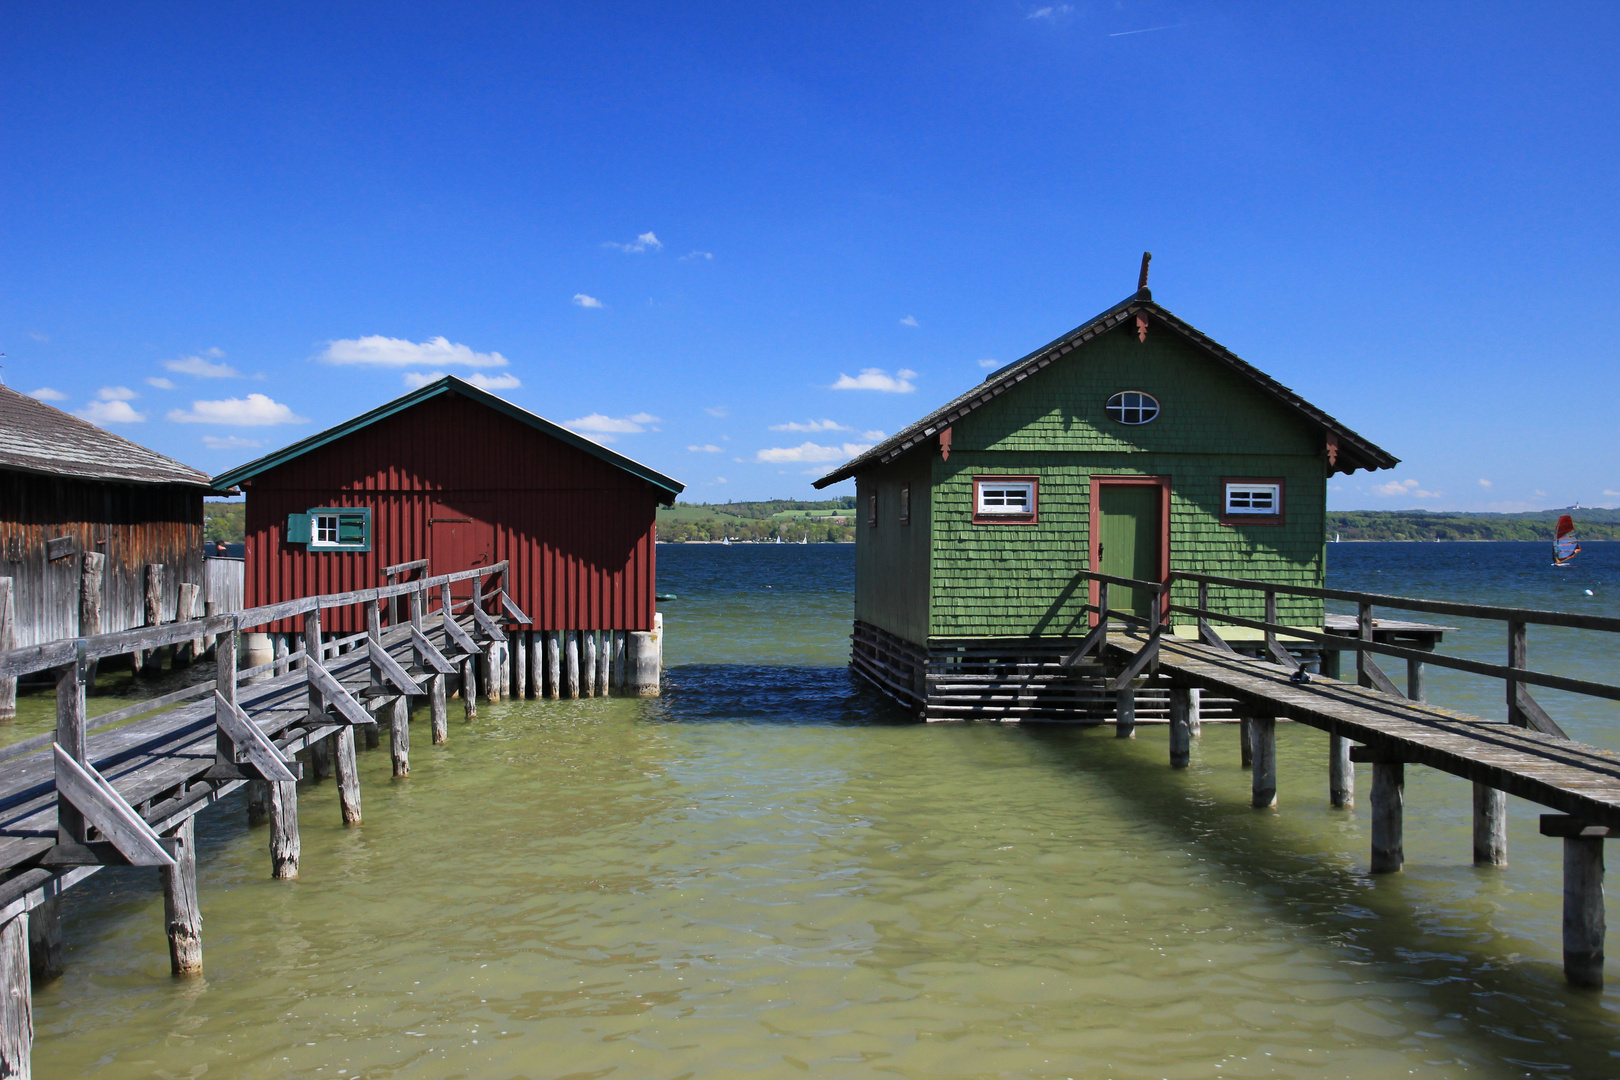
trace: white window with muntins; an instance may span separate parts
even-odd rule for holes
[[[313,544],[336,546],[339,542],[339,516],[335,515],[314,515],[312,540]]]
[[[371,550],[371,510],[367,508],[343,508],[323,507],[289,515],[284,538],[288,543],[305,543],[309,551],[342,551],[365,552]]]
[[[1225,489],[1225,514],[1233,515],[1277,516],[1280,512],[1280,484],[1228,483]]]
[[[1137,425],[1149,423],[1158,416],[1160,411],[1160,404],[1152,395],[1138,391],[1124,391],[1113,395],[1107,400],[1105,408],[1110,418],[1119,423],[1130,425]]]
[[[1003,481],[992,478],[977,480],[976,515],[980,517],[1031,517],[1036,513],[1036,483],[1032,480]]]

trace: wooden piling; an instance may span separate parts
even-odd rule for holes
[[[1337,808],[1354,807],[1354,767],[1350,756],[1351,740],[1339,734],[1331,734],[1329,742],[1329,771],[1330,805]]]
[[[13,577],[0,577],[0,652],[16,648],[16,622]],[[13,720],[16,715],[16,678],[0,678],[0,720]]]
[[[205,599],[204,606],[204,619],[211,619],[220,613],[220,601]],[[202,640],[204,652],[216,650],[217,640],[216,635],[209,633],[203,636]]]
[[[613,632],[613,687],[616,692],[622,695],[627,691],[627,633],[621,630]]]
[[[275,662],[274,675],[279,677],[288,674],[290,670],[290,665],[288,658],[292,651],[289,642],[289,636],[285,634],[274,634],[272,638],[274,656]]]
[[[588,698],[596,695],[596,683],[598,640],[597,631],[588,630],[581,633],[582,696]]]
[[[87,551],[81,554],[80,590],[80,638],[98,635],[103,632],[103,579],[107,557],[104,553]],[[87,686],[93,688],[97,669],[97,661],[92,661],[87,676]],[[12,647],[8,643],[0,647]]]
[[[499,673],[500,668],[499,657],[499,644],[493,641],[486,644],[480,654],[481,676],[484,688],[484,694],[486,701],[493,703],[501,701]]]
[[[270,795],[267,781],[258,779],[248,780],[246,795],[248,826],[255,827],[268,822],[270,811],[269,807]]]
[[[1563,941],[1564,967],[1567,980],[1575,986],[1594,988],[1603,986],[1604,944],[1606,925],[1603,890],[1604,868],[1602,838],[1574,835],[1564,837]]]
[[[145,625],[151,627],[160,625],[162,621],[162,604],[164,569],[163,564],[147,564],[144,601]],[[135,674],[145,676],[156,676],[162,670],[162,650],[160,646],[137,653],[139,661]]]
[[[596,686],[599,696],[609,697],[612,667],[613,647],[613,632],[609,631],[598,631],[597,666]]]
[[[362,822],[361,794],[358,775],[353,726],[345,725],[329,738],[332,759],[338,790],[341,816],[346,825],[356,825]]]
[[[1127,687],[1115,691],[1116,728],[1115,733],[1117,738],[1133,738],[1135,733],[1136,693],[1135,688]]]
[[[190,621],[194,617],[200,588],[196,583],[187,582],[179,585],[176,613],[176,622]],[[200,640],[194,639],[174,645],[173,660],[175,667],[187,666],[200,657],[202,651]]]
[[[559,634],[554,630],[545,632],[545,648],[546,696],[553,700],[559,699],[561,695],[561,652]]]
[[[61,898],[59,894],[50,897],[29,912],[28,932],[32,981],[35,985],[42,985],[61,977],[65,972],[61,927]]]
[[[463,701],[465,718],[469,721],[477,717],[477,677],[476,673],[477,663],[476,658],[471,655],[462,660],[461,683],[461,692]]]
[[[1256,716],[1250,718],[1250,736],[1252,756],[1252,794],[1251,805],[1257,808],[1275,807],[1277,800],[1276,722],[1272,716]]]
[[[1404,764],[1400,762],[1374,762],[1372,767],[1371,812],[1371,873],[1392,873],[1401,871],[1404,863],[1403,836],[1404,786]]]
[[[1473,785],[1473,862],[1477,865],[1507,866],[1507,792],[1476,781]]]
[[[31,980],[29,960],[28,930],[29,916],[27,912],[17,915],[0,926],[0,1078],[7,1080],[27,1080],[31,1075],[31,1051],[34,1033],[31,1003]]]
[[[271,855],[273,877],[279,879],[292,879],[298,876],[301,849],[297,815],[297,781],[272,781],[267,784],[269,789],[270,827],[269,847]]]
[[[300,666],[306,671],[311,660],[318,664],[324,664],[324,646],[319,608],[305,613],[302,631],[302,647],[307,656]],[[329,737],[310,746],[313,777],[317,783],[331,773],[332,765],[332,745]],[[327,706],[323,695],[313,682],[307,682],[307,701],[308,719],[312,725],[322,722],[325,718]]]
[[[168,834],[178,842],[173,850],[175,866],[162,868],[166,927],[173,975],[183,977],[200,975],[202,971],[201,917],[196,874],[195,841],[195,817],[189,816]]]
[[[1194,687],[1188,689],[1189,699],[1189,728],[1190,736],[1195,739],[1201,737],[1202,690]]]
[[[1252,720],[1248,715],[1240,716],[1239,727],[1240,751],[1240,766],[1244,769],[1253,769],[1253,731]]]
[[[526,689],[526,695],[531,698],[539,698],[544,696],[544,636],[542,631],[529,631],[526,636],[526,645],[529,655],[528,671],[530,681]]]
[[[448,718],[446,684],[447,676],[441,673],[428,676],[430,720],[430,739],[433,745],[444,745],[448,740]]]
[[[572,699],[580,698],[580,651],[577,631],[567,629],[564,633],[565,672],[564,670],[565,695]]]
[[[1186,768],[1190,762],[1191,733],[1190,728],[1190,692],[1184,687],[1172,687],[1169,692],[1169,746],[1170,764],[1172,768]]]
[[[526,640],[526,631],[515,630],[509,633],[509,642],[513,671],[511,692],[514,698],[522,699],[528,696],[528,667],[529,651]]]
[[[390,706],[390,752],[394,777],[403,777],[409,775],[409,697],[402,693],[395,697]]]

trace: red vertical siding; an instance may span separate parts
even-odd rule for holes
[[[511,562],[510,594],[538,629],[651,629],[656,581],[654,521],[660,490],[618,467],[468,398],[440,396],[322,446],[247,482],[246,591],[249,606],[381,584],[381,567],[431,557],[430,517],[435,503],[488,502],[495,529],[495,559]],[[366,506],[372,508],[373,548],[369,553],[308,552],[303,544],[282,545],[287,515],[322,506]],[[351,632],[364,628],[359,610],[329,614],[325,628]],[[291,623],[271,628],[280,633],[298,629]]]

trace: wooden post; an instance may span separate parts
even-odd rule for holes
[[[611,680],[612,658],[612,632],[604,630],[595,632],[598,638],[596,684],[599,696],[609,697],[609,684]]]
[[[30,961],[33,982],[38,985],[60,978],[65,972],[61,932],[61,898],[58,892],[30,911],[28,924]]]
[[[362,820],[362,810],[353,727],[346,724],[335,733],[328,737],[328,741],[338,789],[341,816],[346,825],[360,824]]]
[[[13,594],[13,578],[3,576],[0,580],[0,650],[8,650],[16,647],[16,631],[15,602]],[[0,678],[0,720],[13,720],[16,715],[16,678]]]
[[[1426,702],[1426,666],[1423,662],[1413,659],[1407,659],[1407,698],[1414,702]]]
[[[632,697],[657,697],[659,693],[659,680],[663,677],[664,655],[663,630],[663,615],[659,612],[653,612],[653,629],[630,631],[630,682],[625,692]]]
[[[377,749],[381,744],[381,729],[386,720],[383,713],[386,706],[379,705],[372,707],[368,701],[368,710],[378,723],[365,726],[364,744],[366,749]],[[373,642],[380,643],[381,623],[380,602],[369,602],[365,606],[368,645]],[[368,689],[375,693],[384,689],[380,665],[371,660],[368,664]]]
[[[1507,862],[1506,806],[1507,798],[1506,792],[1476,781],[1473,786],[1473,860],[1476,865],[1506,866]]]
[[[219,614],[220,602],[212,600],[204,600],[204,619],[211,619]],[[217,642],[215,634],[205,633],[202,640],[204,652],[215,650]]]
[[[448,718],[446,684],[447,676],[438,672],[428,678],[430,718],[430,737],[433,745],[443,745],[448,741]]]
[[[0,1077],[9,1080],[27,1080],[31,1075],[31,1050],[34,1032],[31,1004],[31,982],[29,960],[28,930],[29,916],[25,911],[0,926],[0,993]]]
[[[1116,721],[1116,738],[1134,738],[1136,713],[1136,691],[1132,686],[1115,691]]]
[[[544,635],[540,630],[528,631],[526,643],[529,655],[528,671],[530,681],[526,689],[527,697],[538,698],[544,696],[544,662]]]
[[[462,660],[461,688],[465,717],[468,721],[477,717],[477,664],[475,656],[467,656]]]
[[[403,777],[409,775],[409,697],[402,693],[393,700],[390,711],[390,748],[393,773],[394,777]]]
[[[197,584],[187,582],[179,586],[175,621],[180,622],[189,621],[194,617],[197,599],[200,589]],[[200,657],[201,652],[199,639],[180,643],[175,646],[173,654],[175,666],[187,666]]]
[[[1351,740],[1343,735],[1335,733],[1330,735],[1329,749],[1330,753],[1329,767],[1330,805],[1337,808],[1354,807],[1354,766],[1350,758]]]
[[[1323,647],[1319,664],[1319,669],[1321,676],[1338,681],[1341,677],[1341,666],[1342,650]]]
[[[307,671],[310,663],[324,664],[324,652],[319,608],[305,613],[302,630],[302,647],[307,657],[299,666]],[[313,778],[317,783],[331,773],[333,747],[329,737],[310,746]],[[306,676],[307,690],[307,717],[312,726],[321,723],[326,717],[326,704],[324,696]]]
[[[267,785],[269,789],[270,827],[270,848],[273,878],[292,879],[298,876],[301,849],[297,815],[297,781],[270,781]]]
[[[1569,982],[1580,987],[1600,987],[1603,983],[1604,945],[1606,927],[1603,888],[1604,870],[1603,839],[1577,835],[1564,837],[1563,944],[1565,973]]]
[[[1264,622],[1274,625],[1278,623],[1277,612],[1276,593],[1272,590],[1265,590],[1264,595]],[[1282,647],[1274,630],[1268,629],[1264,632],[1264,643],[1269,657],[1280,651]]]
[[[513,677],[512,693],[515,698],[521,699],[528,696],[528,662],[530,650],[527,646],[527,632],[522,630],[514,630],[509,633],[508,640],[512,659]]]
[[[1252,806],[1259,808],[1274,807],[1277,803],[1276,724],[1275,718],[1270,716],[1256,716],[1250,718],[1250,731],[1252,755]]]
[[[85,676],[86,663],[84,643],[81,638],[76,662],[63,666],[58,673],[56,705],[56,743],[74,760],[82,764],[88,760],[85,690]],[[58,843],[85,844],[87,832],[85,819],[79,810],[58,793],[57,800],[57,821]]]
[[[269,790],[267,781],[257,779],[248,780],[246,793],[248,826],[254,827],[264,824],[269,820]]]
[[[559,699],[561,695],[561,651],[558,631],[545,631],[546,671],[546,696],[553,700]]]
[[[485,645],[480,654],[481,677],[483,682],[485,699],[493,704],[501,699],[499,677],[499,643],[491,641]]]
[[[1357,635],[1361,641],[1373,641],[1373,605],[1361,602],[1358,606]],[[1375,685],[1367,669],[1368,653],[1364,650],[1356,650],[1357,682],[1359,686],[1371,688]]]
[[[170,833],[178,842],[174,850],[175,866],[162,868],[166,926],[171,960],[171,972],[177,976],[194,976],[202,973],[201,917],[197,886],[195,848],[195,817],[188,817]]]
[[[1240,764],[1242,769],[1251,769],[1253,765],[1253,726],[1251,717],[1247,715],[1241,715],[1239,723],[1240,747]]]
[[[1189,733],[1192,738],[1201,738],[1201,689],[1196,687],[1188,689],[1189,699]]]
[[[1170,764],[1172,768],[1186,768],[1190,761],[1191,734],[1190,729],[1190,694],[1186,688],[1172,687],[1169,692],[1169,744]]]
[[[599,633],[594,630],[586,630],[582,635],[583,696],[588,697],[596,696],[597,684]]]
[[[1508,652],[1507,663],[1510,668],[1525,668],[1527,660],[1526,623],[1517,621],[1508,621]],[[1529,720],[1518,706],[1518,680],[1510,676],[1506,680],[1506,699],[1509,723],[1521,727],[1530,727]]]
[[[144,605],[146,626],[159,626],[162,622],[162,605],[164,568],[163,564],[146,564],[146,573]],[[145,676],[156,676],[162,672],[162,647],[155,647],[142,653],[138,674]]]
[[[80,600],[80,637],[96,636],[103,632],[103,584],[106,554],[87,551],[81,557]],[[87,685],[93,689],[97,670],[97,662],[92,661],[88,674]],[[11,644],[2,644],[4,648],[15,647]]]
[[[275,662],[274,675],[279,677],[288,674],[290,670],[290,664],[288,658],[292,651],[289,642],[289,636],[285,634],[274,634],[273,639],[273,645]]]
[[[1371,873],[1391,873],[1401,871],[1404,862],[1403,839],[1404,780],[1404,764],[1400,762],[1375,762],[1372,767],[1371,809],[1372,813],[1371,832],[1372,838]]]
[[[613,679],[614,689],[621,694],[625,694],[627,687],[627,634],[624,630],[613,631],[614,649],[614,674]]]
[[[567,629],[564,633],[565,669],[564,676],[565,688],[564,692],[571,700],[581,697],[579,680],[580,668],[580,651],[577,631]]]

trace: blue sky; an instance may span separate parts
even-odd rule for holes
[[[484,378],[517,404],[612,440],[613,447],[685,481],[693,501],[809,495],[812,477],[1130,293],[1142,250],[1152,249],[1155,299],[1406,461],[1397,471],[1335,480],[1337,508],[1519,509],[1620,502],[1617,213],[1620,5],[1077,3],[972,4],[666,5],[5,3],[7,57],[0,69],[0,363],[8,386],[57,392],[57,404],[215,474],[386,400],[438,370]]]

